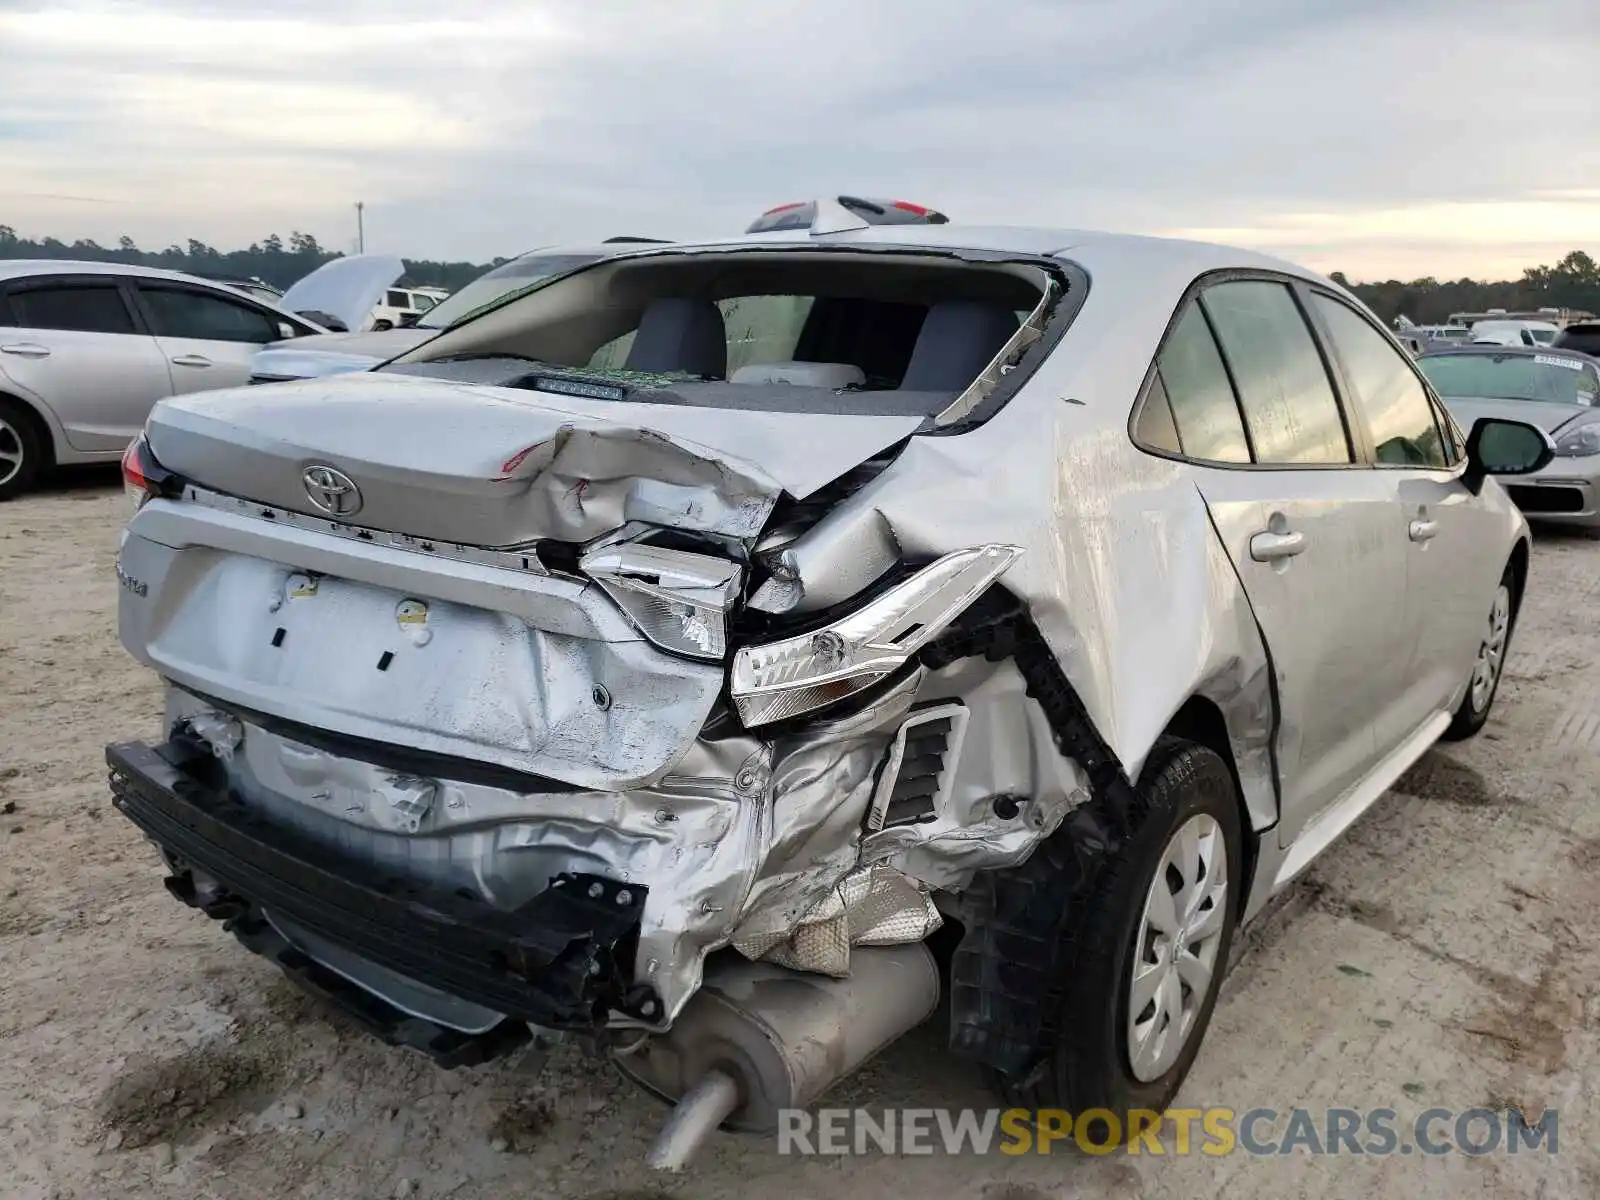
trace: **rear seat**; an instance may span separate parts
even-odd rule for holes
[[[679,297],[664,297],[652,301],[645,310],[624,364],[625,369],[642,372],[685,373],[719,380],[726,374],[727,358],[726,329],[720,308],[710,300]]]
[[[905,391],[944,392],[962,392],[977,377],[1018,329],[1019,321],[1015,311],[1003,305],[976,301],[942,301],[931,306],[918,336],[900,388]]]

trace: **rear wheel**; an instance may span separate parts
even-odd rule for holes
[[[32,414],[13,401],[0,396],[0,502],[11,499],[32,487],[46,466],[46,447]]]
[[[1164,737],[1152,752],[1138,785],[1145,807],[1139,827],[1113,863],[1102,871],[1068,938],[1058,980],[1063,1001],[1045,1068],[1026,1087],[995,1077],[1007,1102],[1034,1108],[1063,1108],[1075,1114],[1108,1108],[1125,1125],[1130,1109],[1163,1111],[1176,1094],[1198,1053],[1226,967],[1241,897],[1243,835],[1232,773],[1223,759],[1208,747]]]
[[[393,328],[393,323],[386,319],[378,319],[373,326],[374,331],[386,331]]]
[[[1509,565],[1495,591],[1466,692],[1443,737],[1448,740],[1462,740],[1476,734],[1486,723],[1500,683],[1515,616],[1515,578]]]

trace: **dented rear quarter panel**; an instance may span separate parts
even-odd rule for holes
[[[1092,282],[1085,303],[1053,352],[1013,399],[986,423],[961,435],[914,437],[894,464],[831,517],[842,520],[858,505],[878,508],[908,554],[932,555],[967,546],[1009,541],[1027,549],[1001,581],[1026,601],[1097,727],[1130,776],[1135,778],[1157,738],[1191,697],[1205,697],[1223,712],[1250,819],[1257,830],[1270,825],[1278,812],[1271,749],[1275,718],[1268,654],[1236,573],[1220,544],[1189,467],[1139,451],[1128,438],[1127,421],[1160,339],[1185,289],[1199,275],[1223,265],[1252,265],[1250,254],[1215,258],[1202,247],[1186,259],[1162,249],[1144,262],[1096,276],[1094,255],[1063,251],[1089,273]]]

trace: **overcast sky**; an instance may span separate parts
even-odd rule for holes
[[[485,260],[540,245],[626,234],[693,237],[736,233],[764,207],[837,191],[911,198],[968,221],[1186,234],[1258,247],[1360,279],[1428,274],[1506,277],[1577,247],[1600,255],[1600,0],[612,0],[145,0],[133,3],[0,0],[0,221],[27,235],[112,241],[125,232],[149,248],[195,236],[225,249],[298,228],[341,250],[353,246],[356,200],[366,202],[367,248],[413,257]]]

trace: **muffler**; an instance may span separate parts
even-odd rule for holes
[[[849,977],[835,978],[802,973],[765,963],[731,959],[708,966],[705,980],[668,1031],[616,1060],[621,1069],[643,1087],[677,1104],[649,1154],[650,1165],[660,1170],[682,1170],[718,1127],[764,1134],[778,1130],[780,1110],[807,1107],[827,1090],[934,1013],[940,996],[939,971],[925,944],[851,949]]]

